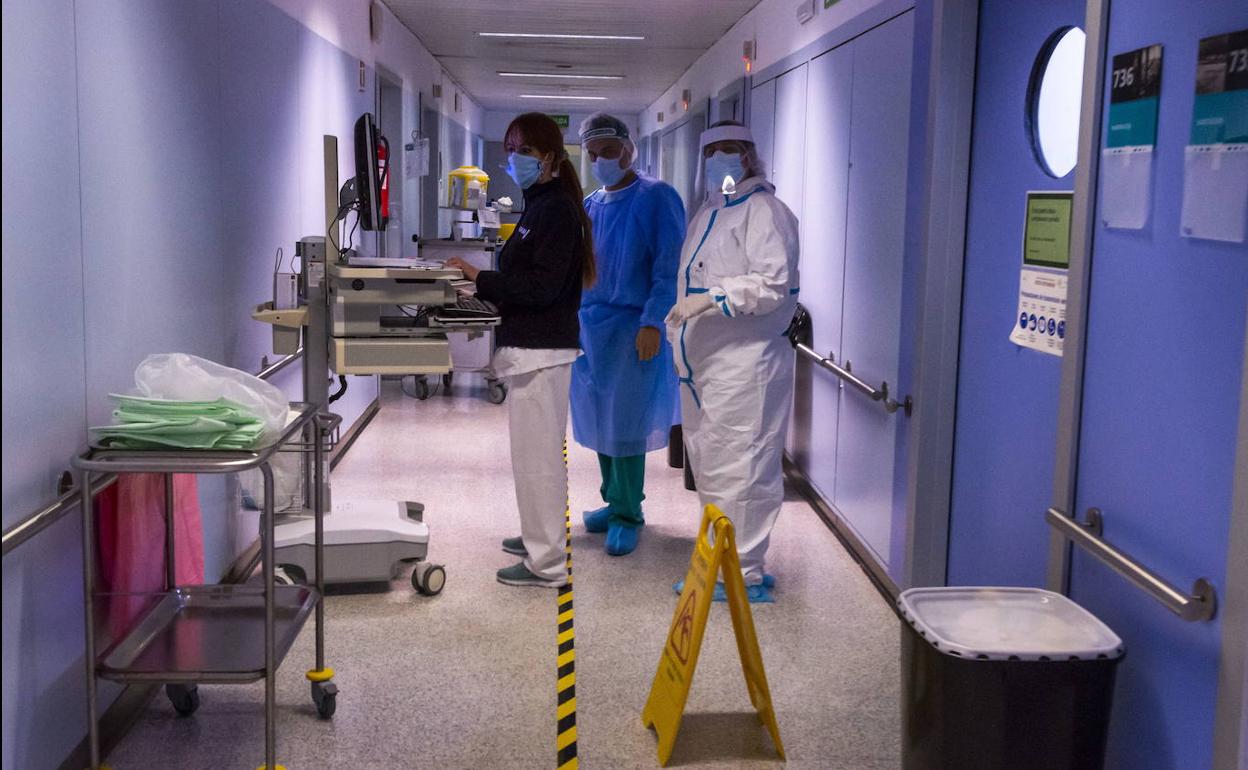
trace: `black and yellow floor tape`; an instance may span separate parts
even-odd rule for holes
[[[557,719],[557,770],[574,770],[578,769],[577,746],[574,606],[572,562],[570,500],[565,509],[565,549],[568,577],[568,583],[559,589],[557,595]],[[565,468],[567,463],[567,446],[565,441],[563,453]]]

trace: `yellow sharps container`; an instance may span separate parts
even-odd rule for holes
[[[453,208],[476,209],[480,208],[485,204],[489,178],[488,174],[478,167],[472,166],[462,166],[448,173],[448,181],[447,185],[448,195],[447,205]]]

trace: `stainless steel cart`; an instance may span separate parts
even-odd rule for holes
[[[257,450],[142,450],[92,449],[73,461],[81,476],[87,692],[88,740],[92,770],[100,768],[97,704],[97,677],[119,682],[164,683],[173,706],[180,714],[190,714],[198,707],[198,683],[248,683],[265,680],[265,766],[275,769],[276,671],[311,613],[316,617],[315,668],[307,674],[318,713],[326,719],[334,713],[337,690],[324,656],[323,481],[325,442],[341,417],[319,412],[315,404],[291,403],[294,416],[275,443]],[[112,635],[97,655],[97,632],[92,475],[106,473],[160,473],[165,475],[165,592],[126,599],[142,599],[135,621]],[[177,473],[233,473],[259,467],[264,479],[264,508],[260,519],[262,589],[247,585],[177,586],[175,568],[173,475]],[[293,451],[312,452],[315,529],[315,586],[275,586],[273,480],[270,462],[277,451]]]

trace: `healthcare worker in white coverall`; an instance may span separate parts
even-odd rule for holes
[[[689,458],[701,504],[714,504],[732,521],[748,598],[753,602],[773,602],[774,579],[763,571],[768,542],[783,500],[782,456],[785,444],[794,381],[794,352],[785,333],[798,302],[799,223],[767,182],[749,129],[732,121],[719,122],[701,134],[706,200],[689,226],[679,265],[676,305],[665,319],[680,383],[682,422]],[[716,598],[723,600],[723,590],[717,586]]]

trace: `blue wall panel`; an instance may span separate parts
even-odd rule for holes
[[[298,236],[323,233],[321,133],[341,137],[340,175],[354,173],[350,131],[357,115],[374,108],[372,72],[358,88],[359,62],[260,0],[222,0],[204,3],[124,2],[5,2],[4,6],[4,345],[4,522],[8,526],[51,500],[55,476],[86,441],[86,425],[110,421],[108,392],[132,388],[134,367],[150,352],[186,351],[253,371],[270,346],[269,330],[249,318],[251,307],[269,297],[274,250],[280,245],[289,257]],[[82,668],[80,533],[72,516],[5,558],[3,767],[55,768],[85,734]],[[239,516],[224,477],[200,478],[207,578],[218,577],[256,530]],[[377,377],[352,378],[352,389],[336,406],[350,424],[377,395]],[[297,366],[282,374],[277,383],[293,397],[300,393]],[[106,706],[118,689],[104,683],[100,700]]]
[[[850,169],[845,255],[845,295],[840,363],[851,362],[855,373],[876,387],[884,381],[897,388],[903,333],[901,328],[906,209],[907,155],[911,126],[909,101],[914,28],[914,13],[904,14],[850,42],[853,58]],[[841,407],[835,503],[893,575],[898,565],[892,550],[897,436],[907,428],[903,413],[888,414],[879,404],[845,388]]]
[[[1110,55],[1157,43],[1165,46],[1151,223],[1139,232],[1097,228],[1092,271],[1077,510],[1095,506],[1104,510],[1107,538],[1177,585],[1187,587],[1201,576],[1224,585],[1246,314],[1248,310],[1248,246],[1181,237],[1179,221],[1183,192],[1184,149],[1190,132],[1198,41],[1203,37],[1248,28],[1248,5],[1221,0],[1188,3],[1180,15],[1162,0],[1128,0],[1111,6]],[[1186,624],[1098,563],[1079,555],[1072,576],[1072,595],[1109,624],[1125,640],[1129,655],[1120,670],[1109,757],[1111,767],[1136,769],[1210,768],[1221,622]]]
[[[253,307],[269,298],[275,251],[280,247],[289,266],[297,239],[304,234],[299,227],[299,130],[297,48],[299,25],[292,19],[262,0],[221,0],[220,106],[222,210],[223,224],[219,266],[226,280],[226,364],[255,372],[264,354],[272,358],[270,326],[248,320]]]
[[[802,248],[800,264],[802,284],[800,300],[811,314],[813,324],[813,348],[824,354],[841,351],[841,325],[844,299],[845,239],[849,175],[851,90],[853,66],[851,47],[842,46],[812,60],[809,65],[805,135],[814,138],[807,146],[806,157],[812,175],[806,205],[813,214],[802,221]],[[788,446],[792,459],[805,471],[822,496],[830,501],[834,499],[837,467],[836,456],[840,391],[837,381],[799,357],[794,416]]]
[[[83,335],[81,222],[79,204],[78,125],[73,5],[70,0],[6,0],[4,4],[3,129],[3,379],[3,522],[6,529],[53,499],[56,479],[85,441],[85,368]],[[82,664],[81,553],[78,519],[71,516],[3,559],[3,732],[0,747],[3,768],[55,768],[85,729]]]
[[[1025,193],[1029,190],[1071,190],[1074,175],[1056,181],[1045,174],[1034,158],[1024,124],[1027,86],[1033,61],[1048,36],[1060,26],[1082,24],[1084,3],[1072,0],[1037,3],[984,0],[981,4],[963,305],[948,572],[950,584],[1042,585],[1045,579],[1048,533],[1043,516],[1051,497],[1061,359],[1015,346],[1008,339],[1017,306]]]

